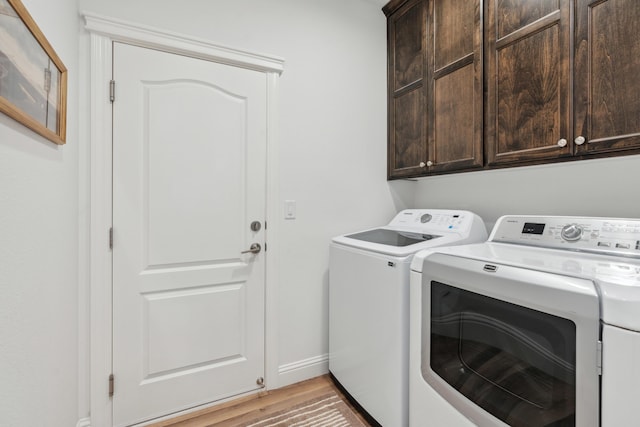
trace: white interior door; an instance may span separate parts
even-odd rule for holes
[[[264,252],[240,254],[254,243],[264,246],[266,149],[266,77],[263,73],[119,43],[114,43],[114,72],[116,84],[113,139],[113,372],[115,379],[113,402],[113,419],[116,426],[129,425],[258,388],[257,379],[264,376]],[[258,232],[250,228],[251,221],[259,221],[262,226]]]

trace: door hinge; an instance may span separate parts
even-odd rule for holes
[[[597,346],[596,353],[597,351],[596,358],[596,366],[598,375],[602,376],[602,365],[603,349],[603,345],[602,341],[597,341]]]
[[[109,396],[110,398],[113,397],[114,393],[114,375],[112,374],[111,373],[108,379],[108,386]]]
[[[115,82],[114,80],[110,80],[109,85],[109,95],[110,101],[112,104],[115,100]]]
[[[113,230],[112,226],[109,230],[109,249],[112,250],[113,248]]]

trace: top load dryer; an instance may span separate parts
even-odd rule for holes
[[[329,341],[330,346],[329,367],[333,376],[360,405],[379,423],[385,427],[403,427],[408,425],[408,376],[409,278],[410,264],[414,254],[420,250],[447,245],[480,242],[487,239],[486,227],[480,217],[469,211],[425,209],[412,209],[399,212],[388,225],[336,237],[332,240],[330,252],[329,315],[330,320]]]

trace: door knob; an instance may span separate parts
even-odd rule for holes
[[[241,254],[249,253],[256,254],[260,252],[261,250],[261,245],[258,243],[253,243],[250,247],[250,249],[245,251],[242,251]]]

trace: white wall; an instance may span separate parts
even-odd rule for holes
[[[23,0],[24,4],[69,70],[67,145],[56,146],[0,113],[0,425],[7,427],[47,426],[74,426],[78,418],[78,272],[78,145],[77,119],[78,105],[78,25],[76,0],[57,0],[54,7],[49,0]]]
[[[277,306],[280,319],[278,329],[278,364],[284,372],[277,380],[279,386],[326,371],[328,346],[328,246],[332,236],[384,223],[412,200],[412,184],[405,182],[386,183],[386,22],[378,1],[366,0],[237,0],[230,2],[203,0],[176,1],[140,0],[133,2],[129,0],[80,0],[80,11],[87,11],[201,38],[234,48],[275,55],[285,59],[285,70],[280,79],[279,102],[279,200],[269,200],[279,206],[288,199],[297,201],[297,219],[278,221],[279,236]],[[302,368],[290,370],[293,365]]]
[[[303,366],[280,376],[280,385],[303,378],[318,369],[326,369],[328,244],[332,236],[386,222],[397,210],[407,207],[462,208],[478,212],[490,227],[502,213],[519,213],[639,217],[640,156],[608,159],[430,177],[415,183],[403,181],[386,182],[386,57],[385,18],[374,0],[237,0],[232,2],[147,0],[80,0],[80,9],[204,38],[231,47],[272,54],[286,58],[285,71],[280,80],[279,143],[280,199],[270,201],[279,205],[286,199],[297,200],[297,220],[279,220],[279,257],[278,308],[280,315],[278,347],[280,367]],[[87,147],[78,138],[78,41],[76,0],[22,0],[69,69],[68,143],[59,148],[0,114],[0,425],[16,427],[42,425],[73,426],[78,417],[88,416],[86,326],[78,322],[78,304],[84,310],[80,318],[86,320],[86,257],[78,253],[78,224],[86,229],[86,171]],[[78,191],[82,194],[83,206],[79,206]],[[86,98],[79,99],[85,109]],[[78,393],[78,370],[81,380]]]
[[[447,175],[425,178],[417,183],[414,203],[418,207],[464,208],[476,212],[486,221],[489,230],[500,216],[506,214],[528,214],[619,217],[640,218],[640,186],[640,155],[614,158],[587,160],[564,163]]]

